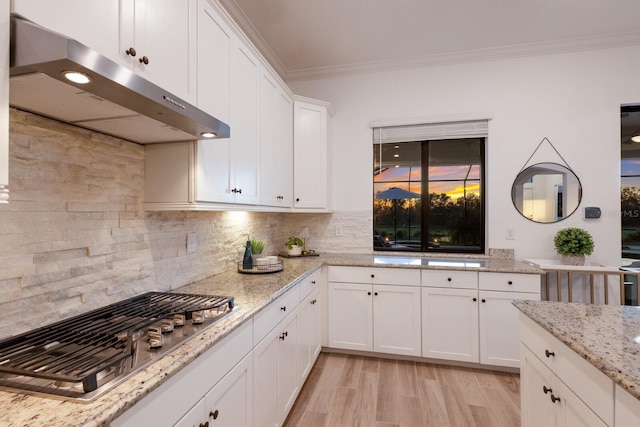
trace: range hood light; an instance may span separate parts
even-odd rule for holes
[[[639,143],[640,141],[640,135],[636,135],[631,138],[631,142],[632,141],[636,143]]]
[[[204,138],[214,138],[218,135],[216,133],[210,132],[203,132],[202,134],[201,132],[201,137]]]
[[[74,83],[81,84],[87,84],[91,82],[91,77],[84,73],[75,71],[63,71],[62,73],[66,79]]]

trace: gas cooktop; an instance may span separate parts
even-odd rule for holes
[[[234,297],[227,297],[155,292],[150,292],[0,341],[0,388],[62,399],[86,402],[93,400],[212,325],[230,313],[234,307]]]

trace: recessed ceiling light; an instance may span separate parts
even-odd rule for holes
[[[75,71],[63,71],[62,73],[65,78],[70,81],[79,84],[87,84],[91,82],[91,77],[84,73]]]
[[[213,132],[202,132],[201,135],[202,138],[213,138],[217,136],[217,134]]]
[[[397,154],[394,154],[393,157],[395,158],[397,158],[401,155]]]
[[[399,149],[400,148],[399,145],[395,145],[394,148],[395,149]]]
[[[631,138],[632,141],[637,143],[640,142],[640,135],[636,135]]]
[[[399,165],[395,165],[395,168],[399,168],[401,166]]]

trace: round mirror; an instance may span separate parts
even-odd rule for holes
[[[575,212],[581,202],[582,190],[578,177],[568,168],[562,165],[553,163],[539,163],[528,167],[519,173],[513,184],[511,194],[513,203],[517,210],[526,218],[535,222],[544,223],[553,223],[563,220]]]

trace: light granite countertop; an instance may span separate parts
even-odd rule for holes
[[[636,398],[640,399],[640,307],[584,304],[537,301],[515,301],[514,305],[523,313],[606,375]]]
[[[43,425],[50,427],[59,426],[99,426],[106,425],[158,387],[169,378],[201,355],[258,312],[322,265],[463,270],[541,274],[540,270],[526,263],[513,260],[482,257],[427,257],[393,256],[389,254],[330,254],[318,256],[284,259],[284,270],[278,273],[261,275],[241,274],[235,271],[228,271],[173,290],[177,292],[187,293],[234,296],[236,307],[232,313],[197,336],[94,401],[89,403],[79,403],[4,391],[0,391],[0,425],[8,427]]]

